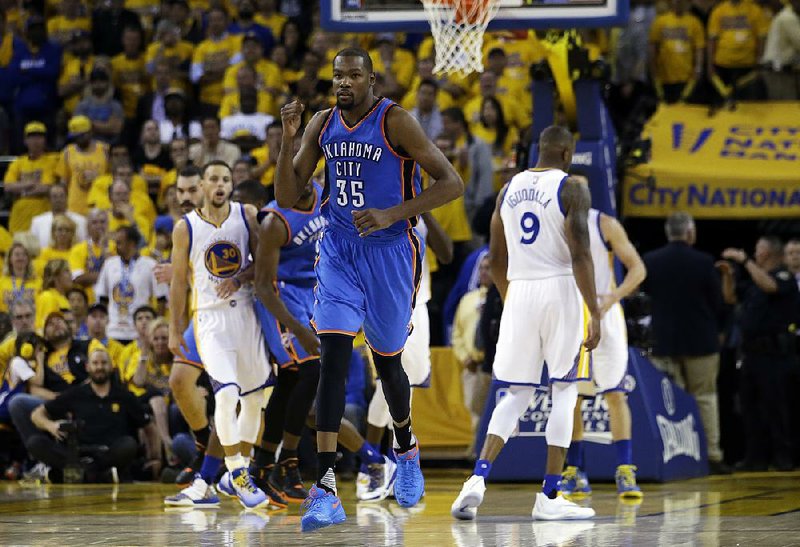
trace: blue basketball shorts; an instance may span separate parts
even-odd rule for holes
[[[293,368],[299,364],[319,358],[319,355],[309,355],[296,340],[295,336],[269,312],[257,298],[255,308],[270,355],[272,361],[282,368]],[[292,315],[303,325],[310,325],[312,318],[314,299],[313,281],[305,287],[281,282],[277,282],[278,295]]]
[[[390,356],[401,352],[410,333],[412,312],[422,271],[423,244],[414,232],[410,231],[395,238],[385,240],[365,238],[342,233],[329,228],[322,237],[316,268],[317,280],[313,319],[318,334],[334,333],[354,335],[363,327],[367,343],[378,354]]]
[[[201,370],[205,370],[202,360],[197,349],[196,340],[194,330],[194,322],[190,321],[188,326],[184,333],[184,351],[185,359],[177,356],[174,361],[192,366]]]

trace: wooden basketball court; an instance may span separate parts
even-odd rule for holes
[[[300,533],[299,506],[271,513],[244,512],[237,502],[223,497],[220,509],[166,511],[161,498],[175,491],[170,485],[142,484],[67,486],[0,483],[0,545],[273,545],[414,546],[575,545],[630,546],[717,545],[800,546],[800,473],[754,473],[661,484],[644,484],[645,498],[640,506],[619,503],[611,484],[596,484],[592,504],[599,514],[592,522],[532,522],[530,514],[535,486],[519,484],[491,484],[476,522],[458,522],[452,519],[448,510],[468,471],[427,470],[427,495],[416,509],[402,510],[393,500],[375,504],[355,503],[353,484],[339,485],[348,519],[344,525],[307,534]]]

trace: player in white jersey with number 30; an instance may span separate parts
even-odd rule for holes
[[[566,175],[574,150],[573,137],[567,129],[552,125],[542,132],[539,143],[539,159],[536,167],[516,175],[500,193],[491,223],[490,258],[493,279],[504,301],[504,305],[493,372],[496,379],[509,385],[508,391],[494,409],[479,460],[451,508],[454,518],[474,520],[485,491],[485,480],[495,459],[529,406],[537,387],[549,382],[552,402],[545,433],[548,449],[545,477],[541,493],[537,493],[532,518],[543,520],[584,519],[594,517],[593,509],[578,506],[560,495],[559,487],[566,449],[571,441],[574,410],[578,394],[576,380],[589,377],[589,367],[585,352],[596,347],[600,339],[600,316],[596,293],[587,219],[591,199],[586,181]],[[547,380],[543,377],[545,361],[547,365]]]
[[[204,197],[204,206],[188,214],[176,223],[173,233],[170,334],[169,347],[178,356],[183,357],[183,334],[185,326],[180,324],[186,304],[187,281],[191,274],[192,310],[197,348],[214,390],[215,402],[214,424],[225,453],[225,463],[230,475],[230,483],[242,505],[250,509],[266,505],[269,498],[254,484],[249,472],[249,454],[259,432],[264,389],[271,377],[262,332],[254,311],[252,255],[256,252],[256,207],[229,201],[233,189],[230,166],[221,161],[213,161],[203,167],[200,184]]]

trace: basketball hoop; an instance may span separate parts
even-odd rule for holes
[[[463,76],[476,72],[483,72],[482,56],[483,39],[486,28],[497,12],[501,0],[422,0],[426,15],[430,23],[432,33],[435,43],[436,57],[433,72],[449,74],[459,73]]]

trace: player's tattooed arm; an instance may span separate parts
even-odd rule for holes
[[[491,276],[502,298],[504,301],[509,283],[507,278],[508,260],[508,253],[503,223],[501,218],[500,211],[508,185],[507,183],[501,190],[497,198],[495,209],[491,217],[490,230],[490,242],[489,255]]]
[[[588,212],[591,205],[591,197],[586,180],[582,177],[568,177],[560,189],[560,200],[566,212],[566,218],[565,222],[567,241],[572,259],[573,273],[578,287],[591,315],[588,335],[583,344],[590,350],[596,347],[600,339],[600,314],[594,278],[594,268],[590,248],[590,240],[588,224]]]
[[[282,207],[291,207],[295,205],[301,196],[308,181],[313,174],[322,153],[318,140],[322,128],[330,113],[330,109],[317,112],[312,118],[303,134],[300,150],[294,155],[294,141],[302,123],[302,114],[305,107],[300,101],[296,100],[280,108],[283,127],[282,145],[277,160],[275,172],[275,195],[278,205]]]
[[[435,255],[438,262],[444,264],[449,264],[453,261],[454,246],[453,242],[444,229],[430,212],[422,213],[422,218],[427,228],[428,232],[426,243]]]
[[[171,256],[172,264],[172,276],[170,284],[170,307],[169,338],[169,348],[175,356],[185,358],[185,354],[188,350],[183,339],[183,333],[185,326],[186,300],[188,288],[189,270],[189,230],[185,220],[181,218],[174,227],[172,237],[173,247]]]
[[[255,284],[257,296],[271,314],[294,334],[305,351],[311,355],[319,355],[320,347],[318,338],[307,325],[303,325],[289,312],[284,303],[279,297],[274,284],[277,276],[281,248],[289,238],[289,232],[286,226],[277,215],[270,214],[265,216],[258,229],[260,242],[257,252],[255,265],[256,277]]]
[[[353,211],[354,222],[361,236],[365,236],[390,226],[396,222],[414,217],[443,205],[461,196],[464,191],[464,184],[452,165],[443,154],[427,136],[415,118],[402,108],[395,107],[388,110],[386,121],[387,139],[396,151],[414,159],[422,169],[429,173],[433,182],[430,186],[415,197],[398,205],[384,210],[372,209]]]

